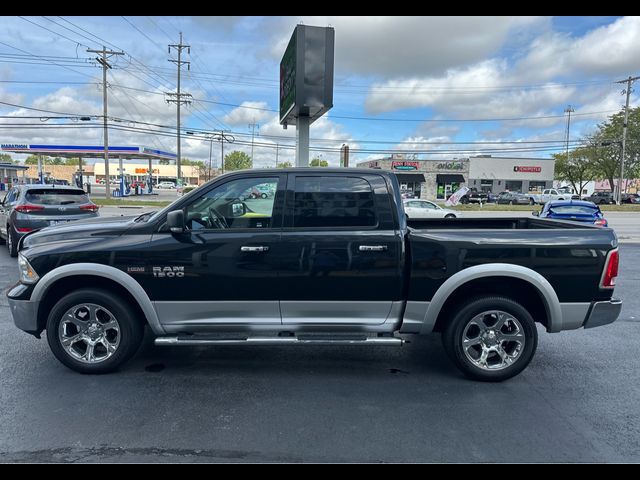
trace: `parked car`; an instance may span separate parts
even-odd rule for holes
[[[589,201],[599,205],[602,204],[615,204],[616,202],[612,192],[594,192],[591,196],[584,198],[585,201]]]
[[[19,254],[20,282],[7,293],[15,325],[36,336],[44,331],[53,354],[67,367],[85,373],[112,372],[134,355],[141,343],[145,325],[149,325],[157,346],[224,345],[402,345],[406,335],[440,332],[446,354],[467,377],[485,381],[502,381],[523,371],[534,356],[538,340],[537,322],[550,332],[600,326],[617,320],[623,302],[612,297],[618,269],[617,237],[611,229],[538,218],[407,219],[394,173],[369,169],[294,168],[239,171],[220,176],[154,214],[60,225],[24,236]],[[252,212],[238,195],[262,182],[277,185],[275,197],[261,202],[261,212]]]
[[[0,205],[0,239],[6,243],[10,256],[17,257],[17,248],[19,239],[27,233],[38,229],[71,221],[90,218],[98,216],[98,206],[93,203],[81,188],[67,186],[59,187],[40,184],[14,186],[3,199]]]
[[[496,201],[497,204],[520,205],[527,205],[531,204],[529,196],[518,192],[502,192],[498,197]]]
[[[407,199],[403,200],[405,213],[407,214],[410,219],[431,218],[456,218],[460,216],[460,212],[455,211],[443,208],[432,202],[426,200]]]
[[[624,203],[632,204],[636,204],[640,203],[640,195],[636,194],[632,194],[625,193],[621,194],[621,202]]]
[[[176,188],[176,184],[174,182],[166,181],[162,181],[164,182],[159,182],[155,187],[155,188],[160,189],[174,189]]]
[[[608,223],[599,207],[595,203],[586,201],[573,200],[555,201],[546,203],[540,212],[532,212],[534,216],[538,216],[542,218],[550,218],[560,220],[566,220],[590,223],[602,227],[607,227]]]
[[[471,188],[465,195],[460,198],[460,203],[464,204],[473,203],[488,203],[488,194],[484,192],[480,192],[475,188]]]

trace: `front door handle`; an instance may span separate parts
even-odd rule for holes
[[[384,251],[388,250],[386,245],[360,245],[359,247],[359,251],[366,252],[373,252]]]
[[[241,246],[240,250],[242,251],[240,252],[265,252],[269,250],[269,246]]]

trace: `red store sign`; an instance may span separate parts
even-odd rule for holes
[[[540,173],[542,169],[540,166],[514,166],[514,172],[525,173]]]

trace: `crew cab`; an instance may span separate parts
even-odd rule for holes
[[[7,294],[16,327],[39,337],[44,330],[52,352],[65,365],[84,374],[114,371],[138,350],[145,325],[154,333],[156,345],[401,345],[409,335],[441,333],[445,350],[455,365],[470,378],[487,381],[500,381],[520,373],[533,358],[538,342],[538,325],[549,333],[613,323],[620,313],[621,301],[612,297],[618,269],[617,237],[611,229],[570,222],[533,218],[406,219],[397,179],[392,173],[367,169],[300,168],[242,171],[225,174],[183,196],[164,209],[132,217],[102,218],[47,228],[24,236],[19,245],[20,281]],[[274,197],[240,199],[243,192],[263,184],[275,192]]]

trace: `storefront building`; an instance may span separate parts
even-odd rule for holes
[[[446,200],[449,196],[459,188],[467,184],[469,173],[469,159],[439,160],[407,160],[404,155],[392,155],[392,157],[383,159],[360,162],[356,165],[361,168],[376,168],[394,172],[398,178],[402,193],[415,198]]]
[[[497,193],[504,191],[527,193],[537,193],[549,188],[553,188],[555,159],[479,156],[470,158],[468,187],[475,188],[479,191]]]
[[[540,192],[546,188],[552,188],[555,160],[551,159],[517,158],[482,156],[449,160],[427,160],[407,159],[403,154],[397,154],[387,158],[364,161],[356,165],[361,168],[375,168],[394,172],[400,184],[402,193],[410,197],[434,200],[445,200],[460,187],[465,186],[486,192],[498,193],[503,191],[522,192]]]

